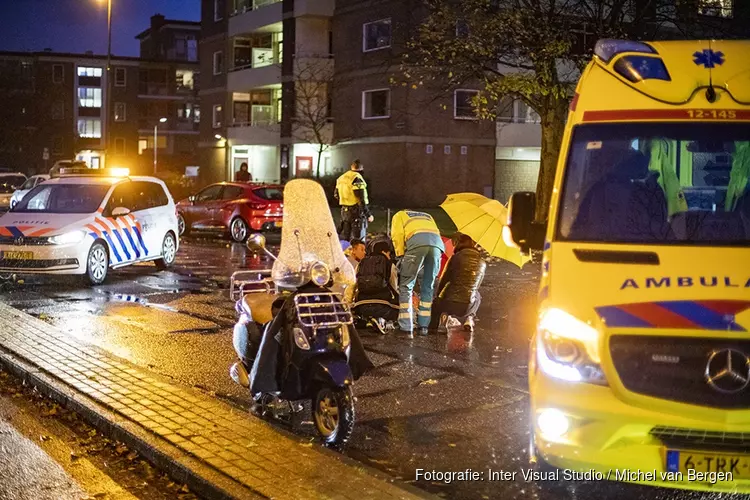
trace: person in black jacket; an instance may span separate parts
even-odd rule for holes
[[[445,326],[449,317],[453,317],[463,323],[465,331],[473,331],[474,317],[481,302],[479,288],[484,278],[486,270],[486,264],[473,239],[462,233],[456,233],[452,238],[454,246],[454,254],[447,263],[436,292],[436,299],[433,304],[430,325],[428,329],[428,333],[437,333],[439,327]]]
[[[386,322],[395,322],[398,317],[398,280],[396,267],[393,261],[392,248],[389,239],[378,241],[374,240],[367,255],[359,264],[357,271],[357,294],[354,312],[361,318],[371,320],[373,324],[380,333],[386,334]]]

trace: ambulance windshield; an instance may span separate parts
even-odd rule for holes
[[[749,246],[750,242],[750,190],[748,184],[750,169],[750,127],[745,123],[634,123],[583,125],[575,127],[566,167],[557,232],[560,240],[584,242],[647,244],[680,244]]]

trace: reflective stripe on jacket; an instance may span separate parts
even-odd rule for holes
[[[391,237],[395,248],[396,256],[402,256],[407,250],[423,246],[433,246],[443,251],[445,249],[441,238],[439,230],[432,216],[426,213],[408,210],[403,210],[396,213],[392,219],[391,230]]]

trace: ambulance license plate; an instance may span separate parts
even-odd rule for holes
[[[5,251],[0,253],[0,258],[7,260],[33,260],[33,252],[23,251]]]
[[[666,455],[666,468],[667,472],[680,472],[687,478],[690,470],[693,470],[697,480],[701,482],[701,475],[713,473],[731,473],[733,480],[744,479],[750,479],[750,455],[716,453],[699,451],[667,450]]]

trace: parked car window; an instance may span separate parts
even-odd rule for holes
[[[222,200],[232,200],[242,198],[244,197],[244,189],[240,187],[234,186],[225,186],[222,195]]]
[[[36,185],[37,179],[37,178],[32,177],[27,180],[20,188],[22,190],[27,190],[31,189]]]
[[[9,175],[0,176],[0,193],[4,194],[13,193],[19,186],[23,185],[26,180],[25,176]]]
[[[203,202],[210,201],[218,199],[222,189],[222,185],[214,185],[206,188],[199,192],[196,196],[196,202]]]
[[[270,201],[283,201],[283,190],[279,188],[259,188],[252,191],[255,195],[262,199]]]

